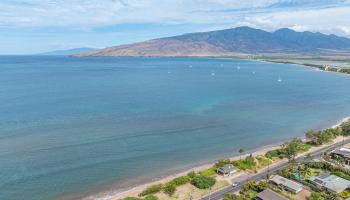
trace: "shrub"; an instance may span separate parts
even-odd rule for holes
[[[258,161],[260,166],[262,167],[272,164],[272,161],[268,158],[264,156],[258,156],[257,159]]]
[[[226,193],[224,196],[223,200],[244,200],[244,198],[243,197],[239,195]]]
[[[168,184],[170,183],[166,184],[164,188],[163,187],[163,192],[168,195],[171,196],[176,192],[176,186],[172,184]]]
[[[196,176],[192,179],[191,184],[200,189],[206,189],[211,187],[215,184],[216,180],[214,178],[201,175],[198,175]]]
[[[162,189],[162,184],[156,184],[158,185],[154,185],[150,186],[140,193],[139,196],[145,196],[150,194],[154,194],[161,191]]]
[[[127,198],[123,198],[123,200],[143,200],[141,198],[133,197],[125,197]]]
[[[350,121],[348,121],[341,124],[341,134],[345,136],[350,136]]]
[[[147,195],[144,199],[135,197],[127,197],[122,200],[158,200],[158,198],[156,196],[152,195]]]
[[[197,174],[193,171],[190,172],[186,175],[191,178],[194,178],[196,175]]]
[[[286,152],[282,149],[274,149],[276,150],[271,150],[266,153],[265,155],[266,157],[271,159],[275,157],[281,158],[281,159],[285,157],[286,157]]]
[[[158,198],[156,196],[152,195],[148,195],[143,199],[146,200],[158,200]]]
[[[222,159],[224,160],[219,160],[218,162],[213,165],[217,168],[218,168],[222,167],[227,164],[231,164],[231,161],[228,159]]]
[[[182,176],[175,178],[168,183],[175,185],[173,186],[180,186],[190,182],[191,180],[190,176]]]
[[[324,200],[324,198],[322,194],[318,192],[312,192],[309,198],[307,199],[310,200]]]
[[[308,139],[310,144],[315,145],[320,145],[331,142],[333,139],[343,133],[341,131],[339,128],[334,128],[336,129],[330,128],[332,129],[328,129],[320,131],[315,131],[311,130],[307,132],[306,133],[305,135],[307,139]]]

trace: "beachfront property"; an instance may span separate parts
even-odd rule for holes
[[[256,199],[259,200],[288,200],[288,199],[281,195],[269,189],[267,189],[263,191],[259,193],[258,192]]]
[[[332,157],[335,158],[337,157],[343,159],[344,163],[345,164],[349,166],[350,166],[350,148],[346,147],[343,147],[339,148],[335,150],[331,153]]]
[[[224,166],[217,169],[217,173],[222,175],[225,176],[231,176],[234,172],[235,174],[238,170],[238,168],[237,168],[233,165],[231,164],[228,164],[224,165]]]
[[[326,173],[323,173],[318,176],[314,176],[309,179],[310,181],[319,187],[322,188],[326,189],[330,191],[338,194],[349,188],[350,188],[350,181],[347,180],[337,176]]]
[[[300,184],[296,182],[283,177],[278,175],[273,175],[275,176],[271,177],[269,181],[274,184],[284,189],[285,190],[290,192],[296,194],[303,190],[303,186]]]

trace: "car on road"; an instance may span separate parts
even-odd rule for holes
[[[236,187],[240,184],[238,182],[234,182],[233,184],[232,182],[232,187]]]

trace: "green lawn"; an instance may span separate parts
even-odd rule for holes
[[[216,175],[216,167],[213,167],[209,168],[205,170],[200,171],[199,174],[203,175],[204,176],[212,176]]]
[[[271,160],[268,158],[264,156],[258,156],[257,158],[259,165],[259,167],[265,167],[271,164],[272,164],[272,160]]]
[[[245,157],[247,158],[241,160],[233,161],[233,164],[238,168],[242,170],[246,170],[248,169],[252,170],[256,168],[257,163],[255,161],[253,157],[249,156]]]

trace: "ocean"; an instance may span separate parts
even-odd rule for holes
[[[301,66],[229,59],[195,58],[113,58],[93,57],[85,58],[54,56],[0,56],[0,200],[23,200],[78,199],[98,192],[119,190],[206,162],[237,155],[240,148],[249,150],[303,135],[308,129],[320,129],[333,125],[339,120],[350,115],[350,75],[324,72]]]

